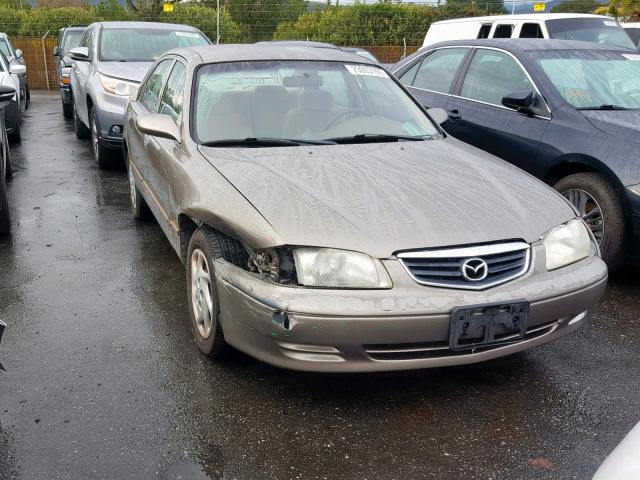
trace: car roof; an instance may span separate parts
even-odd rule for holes
[[[101,26],[102,28],[119,29],[129,28],[144,29],[151,29],[160,30],[158,29],[174,30],[178,27],[183,30],[199,31],[196,28],[188,25],[154,22],[123,21],[108,21],[106,22],[96,22],[88,26]]]
[[[368,61],[354,54],[331,48],[320,48],[305,46],[280,46],[267,43],[263,44],[231,44],[199,46],[172,50],[168,53],[182,54],[189,57],[189,51],[198,54],[201,58],[203,63],[217,63],[243,61],[289,60],[331,61],[351,63],[362,63],[372,65]]]
[[[264,41],[256,42],[256,45],[288,46],[299,47],[309,47],[322,48],[339,49],[339,47],[329,43],[312,41],[298,40],[271,40],[269,41]]]
[[[624,28],[640,28],[640,22],[628,22],[624,23],[620,23],[620,25]]]
[[[468,22],[492,22],[502,20],[508,21],[509,19],[514,20],[525,20],[542,21],[556,19],[587,18],[604,18],[614,20],[613,17],[590,14],[568,13],[536,13],[532,14],[497,15],[492,16],[468,17],[438,21],[432,24],[442,24]]]
[[[448,46],[482,46],[499,48],[513,53],[521,51],[556,50],[587,50],[635,52],[637,50],[620,46],[590,42],[567,40],[545,39],[524,39],[507,38],[503,39],[484,39],[456,40],[441,42],[428,46],[423,50],[431,50],[437,48]]]

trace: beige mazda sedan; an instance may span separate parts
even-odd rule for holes
[[[410,369],[474,363],[521,351],[566,336],[585,323],[586,311],[604,292],[608,273],[590,233],[571,205],[552,189],[513,166],[447,136],[437,123],[446,116],[442,110],[425,111],[386,70],[340,50],[252,45],[226,45],[173,50],[158,59],[127,108],[124,135],[134,218],[142,218],[150,209],[187,268],[187,295],[193,332],[200,351],[216,359],[230,345],[270,364],[292,369],[335,372]]]

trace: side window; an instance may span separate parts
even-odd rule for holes
[[[95,29],[91,27],[85,34],[82,41],[80,46],[87,47],[89,50],[89,56],[92,60],[93,56],[94,50],[94,35]]]
[[[417,61],[413,66],[402,75],[399,79],[401,83],[407,86],[412,86],[416,75],[416,73],[420,66],[422,61]]]
[[[492,25],[490,24],[483,24],[480,28],[477,38],[480,39],[484,39],[489,37],[490,32]]]
[[[535,90],[524,71],[513,57],[503,52],[490,50],[478,49],[470,64],[462,86],[461,95],[463,97],[501,106],[503,97],[519,90]]]
[[[496,27],[493,37],[494,38],[511,38],[514,27],[514,25],[505,24],[501,24]]]
[[[139,101],[151,112],[156,112],[157,110],[160,94],[170,72],[173,61],[172,59],[168,59],[159,63],[149,77],[140,94]]]
[[[544,38],[540,25],[537,23],[524,23],[522,26],[519,37],[522,38]]]
[[[168,81],[160,102],[159,113],[169,115],[178,126],[181,122],[181,116],[183,105],[186,70],[185,66],[180,62],[176,62]]]
[[[415,87],[442,93],[449,93],[457,72],[467,52],[467,48],[448,48],[438,50],[425,57],[420,67],[417,72],[413,85]]]

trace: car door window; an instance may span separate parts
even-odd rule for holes
[[[419,68],[421,64],[421,61],[417,61],[416,63],[403,74],[399,78],[401,83],[407,86],[412,86],[416,75],[416,73]]]
[[[482,24],[480,28],[477,38],[480,39],[484,39],[489,37],[490,32],[492,25],[490,24]]]
[[[149,111],[154,113],[157,112],[158,104],[161,92],[171,70],[174,60],[172,59],[168,59],[159,63],[149,77],[140,94],[139,100]]]
[[[466,48],[450,48],[437,50],[426,57],[418,70],[412,86],[423,89],[443,93],[449,93],[457,72],[467,52]]]
[[[540,25],[537,23],[526,23],[522,25],[519,37],[522,38],[544,38]]]
[[[93,28],[88,30],[81,43],[81,46],[86,47],[88,48],[89,52],[89,58],[93,59],[94,48],[95,28],[94,30]]]
[[[494,38],[511,38],[514,27],[514,25],[506,24],[501,24],[496,27],[493,37]]]
[[[169,115],[178,126],[181,122],[181,117],[184,95],[184,89],[186,73],[186,67],[180,62],[176,62],[163,93],[162,98],[160,102],[159,113]]]
[[[473,57],[462,85],[461,96],[467,98],[495,105],[501,105],[504,96],[520,90],[535,90],[524,71],[513,57],[503,52],[491,50],[479,49]]]

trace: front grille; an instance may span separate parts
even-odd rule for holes
[[[509,342],[509,338],[503,338],[504,343],[477,347],[473,349],[456,351],[450,349],[448,341],[416,343],[363,345],[363,347],[366,353],[371,359],[383,361],[415,360],[431,358],[462,356],[502,347],[514,343],[518,343],[540,337],[550,333],[556,330],[562,320],[555,320],[545,324],[527,329],[525,337],[516,341]]]
[[[501,284],[521,276],[528,270],[530,258],[530,246],[524,242],[509,242],[497,244],[403,252],[397,254],[398,259],[414,280],[421,284],[440,287],[463,289],[480,290]]]

